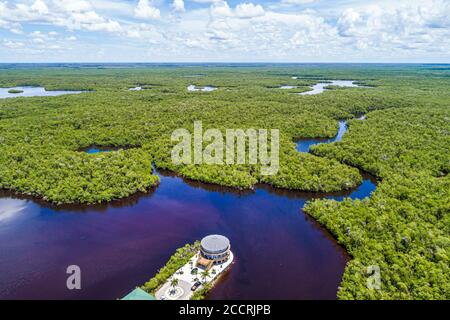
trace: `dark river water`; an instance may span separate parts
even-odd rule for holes
[[[93,299],[118,299],[153,276],[165,263],[177,248],[213,233],[225,234],[230,240],[236,263],[209,295],[208,299],[335,299],[338,286],[349,257],[327,232],[300,210],[308,199],[328,197],[340,200],[347,196],[354,198],[365,198],[375,189],[375,180],[364,174],[364,182],[354,190],[332,194],[307,193],[281,190],[262,185],[253,191],[239,192],[215,186],[187,181],[168,173],[160,172],[161,184],[148,194],[141,194],[105,205],[89,206],[77,206],[57,208],[34,199],[17,198],[6,192],[0,194],[0,298],[68,299],[72,298]],[[78,265],[81,269],[81,290],[67,290],[66,285],[66,268],[70,265]]]

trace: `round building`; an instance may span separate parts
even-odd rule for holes
[[[200,247],[200,256],[196,264],[206,269],[210,268],[214,265],[221,264],[227,261],[230,255],[230,242],[228,238],[224,236],[215,234],[213,235],[209,235],[205,237],[201,240]]]

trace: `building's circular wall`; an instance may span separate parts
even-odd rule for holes
[[[230,246],[230,242],[228,238],[224,236],[215,234],[216,235],[209,235],[205,237],[201,240],[201,250],[202,250],[204,254],[213,256],[220,255],[227,252],[229,250]]]

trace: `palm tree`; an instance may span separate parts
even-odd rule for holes
[[[175,292],[175,288],[176,288],[178,284],[178,280],[177,278],[173,278],[171,281],[171,286],[173,290],[172,292]]]
[[[205,283],[208,276],[209,278],[209,272],[206,270],[202,272],[202,277],[204,281]]]

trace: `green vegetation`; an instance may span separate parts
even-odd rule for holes
[[[201,243],[197,241],[193,244],[187,244],[183,247],[177,249],[174,255],[172,255],[164,267],[159,270],[158,273],[141,287],[144,290],[154,295],[160,286],[164,284],[170,276],[172,276],[175,272],[189,261],[198,251]]]
[[[41,68],[1,69],[0,87],[26,86],[43,86],[49,90],[91,90],[78,95],[13,99],[0,99],[0,187],[40,197],[55,203],[92,203],[122,198],[138,191],[145,191],[158,183],[158,178],[152,174],[151,163],[159,168],[168,169],[192,179],[240,188],[250,188],[260,181],[278,187],[310,191],[334,191],[351,188],[361,181],[357,167],[376,175],[381,181],[372,198],[361,201],[342,201],[318,200],[308,204],[306,210],[333,233],[353,257],[346,270],[338,296],[343,299],[395,299],[450,298],[449,245],[449,156],[450,80],[448,67],[436,65],[325,65],[321,66],[282,65],[278,66],[206,67],[90,68]],[[280,129],[280,170],[276,176],[260,176],[258,167],[249,165],[211,166],[206,165],[174,166],[170,158],[171,143],[170,136],[174,129],[186,128],[192,131],[194,120],[201,120],[205,129],[252,128]],[[298,154],[293,141],[300,138],[331,137],[336,134],[339,119],[351,119],[361,114],[367,114],[366,121],[349,120],[349,130],[341,142],[313,147],[312,154]],[[309,86],[323,79],[343,79],[354,80],[371,88],[335,88],[318,95],[302,96],[291,93],[309,90]],[[157,276],[145,285],[147,291],[152,291],[187,258],[183,256],[160,271]],[[368,290],[366,269],[371,265],[380,266],[382,290]],[[134,148],[99,154],[87,154],[78,151],[90,145]],[[191,84],[200,86],[211,85],[219,89],[212,92],[187,92],[186,87]],[[299,88],[288,90],[274,89],[282,85],[293,85]],[[128,91],[137,84],[149,90]],[[189,77],[200,73],[201,77]]]
[[[195,243],[186,245],[176,250],[175,254],[171,256],[169,260],[164,267],[159,270],[157,274],[142,286],[141,288],[150,294],[155,295],[156,291],[180,268],[188,262],[200,249],[200,242],[196,241]],[[212,283],[203,283],[202,288],[195,291],[190,300],[201,300],[205,298],[206,294],[212,289]],[[201,277],[204,282],[209,275],[208,271],[201,272]],[[174,289],[178,284],[178,279],[175,278],[171,280],[171,285]]]
[[[411,172],[424,172],[431,176],[439,177],[446,175],[450,168],[449,139],[449,108],[428,108],[398,108],[371,112],[365,121],[352,120],[349,124],[350,129],[344,136],[342,141],[337,143],[317,145],[311,148],[311,152],[322,157],[328,157],[350,165],[361,168],[381,178],[387,178],[395,172],[406,176]]]
[[[439,179],[420,174],[406,178],[400,175],[394,175],[380,184],[369,200],[357,201],[346,200],[340,203],[330,200],[315,201],[307,205],[306,211],[328,228],[345,247],[353,258],[347,265],[338,295],[342,299],[448,299],[450,295],[450,277],[449,256],[450,240],[449,236],[450,220],[449,210],[450,198],[450,183],[448,179]],[[380,267],[381,285],[380,290],[368,289],[367,284],[369,276],[366,269],[370,266]]]
[[[15,89],[11,89],[7,91],[9,92],[7,93],[13,94],[17,94],[25,92],[22,90]]]
[[[205,283],[208,277],[210,276],[209,271],[206,270],[202,272],[201,277],[204,283]]]
[[[177,278],[174,278],[172,279],[170,284],[173,289],[174,291],[175,289],[178,285],[179,282]]]
[[[208,293],[212,288],[212,284],[210,283],[205,283],[207,284],[203,284],[201,288],[194,292],[191,298],[191,300],[201,300],[205,299],[205,298]]]
[[[338,202],[330,200],[318,200],[308,204],[305,209],[311,215],[328,228],[346,248],[353,258],[347,266],[338,296],[343,299],[448,299],[450,294],[450,180],[447,175],[450,163],[450,146],[449,135],[450,125],[448,108],[400,108],[372,112],[365,121],[354,121],[350,123],[350,129],[341,142],[330,145],[314,146],[311,151],[318,155],[332,158],[359,167],[383,179],[370,199]],[[381,290],[372,290],[367,288],[367,267],[372,265],[379,266],[381,274]]]

